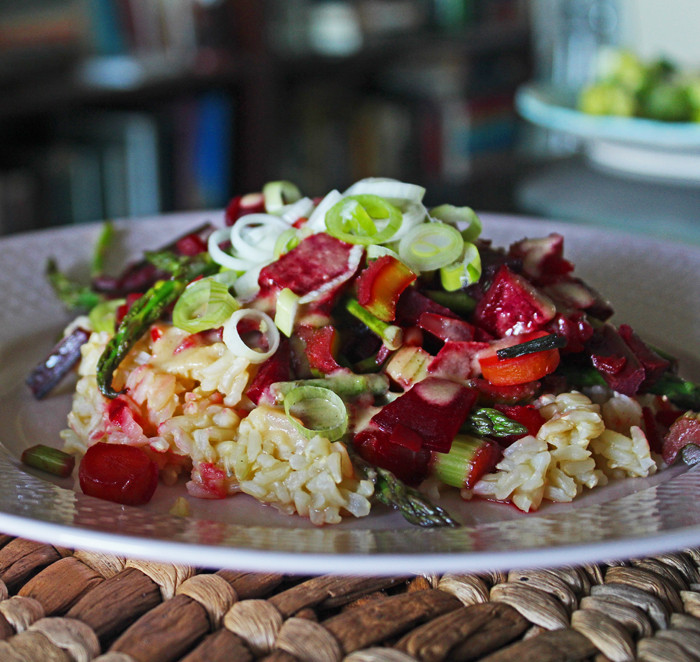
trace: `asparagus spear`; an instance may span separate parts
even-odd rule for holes
[[[59,270],[56,262],[52,257],[47,260],[45,271],[46,276],[56,296],[69,311],[78,312],[86,312],[92,309],[96,305],[103,300],[102,295],[93,291],[90,286],[85,286],[75,282],[70,279],[63,273]]]
[[[683,379],[671,373],[665,373],[648,389],[650,393],[658,395],[665,395],[675,405],[682,409],[689,409],[695,411],[700,411],[700,385]]]
[[[107,345],[97,364],[97,381],[99,389],[104,396],[112,399],[120,395],[112,387],[113,376],[114,372],[136,342],[150,326],[154,322],[159,319],[167,307],[177,299],[185,288],[188,281],[177,279],[159,281],[134,303],[121,322],[119,326]]]
[[[483,407],[475,410],[470,414],[463,427],[464,431],[468,434],[478,437],[500,437],[527,433],[527,427],[511,419],[504,414],[495,409]]]
[[[356,453],[351,451],[354,467],[375,484],[375,496],[378,501],[399,511],[408,522],[415,525],[426,527],[456,527],[460,524],[454,519],[441,507],[431,503],[429,499],[415,489],[407,486],[388,470],[369,464]]]

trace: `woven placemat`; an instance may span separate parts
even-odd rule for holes
[[[471,660],[538,662],[573,660],[700,661],[700,550],[691,549],[650,558],[584,566],[487,574],[383,577],[297,576],[216,570],[139,561],[97,553],[66,549],[0,534],[0,658],[1,662],[64,661],[137,662],[154,661],[219,662],[263,660],[270,662],[462,661]]]

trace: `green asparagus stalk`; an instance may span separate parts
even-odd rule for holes
[[[159,319],[167,307],[177,299],[188,284],[186,280],[172,279],[157,282],[143,295],[134,303],[119,325],[115,333],[108,343],[97,364],[97,381],[100,392],[106,397],[112,399],[119,395],[112,386],[114,372],[139,338],[147,331],[151,324]]]
[[[403,332],[401,327],[384,322],[375,316],[366,309],[354,298],[347,298],[345,305],[346,310],[365,325],[382,339],[384,345],[391,350],[395,350],[399,348],[403,341]]]
[[[477,409],[472,412],[463,425],[463,431],[468,434],[478,437],[501,437],[519,434],[523,434],[527,432],[527,428],[523,425],[511,419],[504,414],[495,409],[483,407]]]
[[[671,373],[666,372],[654,384],[649,387],[649,392],[658,395],[665,395],[675,405],[682,409],[687,409],[695,411],[700,411],[700,385],[683,379]]]
[[[351,452],[354,466],[367,479],[372,481],[375,486],[375,498],[381,503],[397,510],[410,524],[426,527],[456,527],[460,524],[441,507],[434,504],[426,497],[417,490],[406,485],[395,476],[392,472],[370,464],[360,457],[355,452]]]
[[[87,312],[103,300],[103,296],[92,290],[90,286],[82,285],[72,280],[59,270],[56,262],[53,258],[49,258],[46,264],[45,273],[49,283],[53,290],[56,296],[69,311],[74,312]]]

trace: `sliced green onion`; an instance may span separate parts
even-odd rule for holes
[[[291,226],[279,217],[271,214],[256,213],[243,216],[231,227],[230,236],[232,251],[237,255],[241,255],[255,262],[272,259],[277,237]]]
[[[284,397],[292,390],[304,386],[316,386],[331,390],[343,399],[352,399],[369,393],[375,396],[385,395],[389,389],[389,378],[383,374],[356,374],[348,372],[339,372],[322,378],[273,383],[270,389],[277,402],[283,401]]]
[[[290,224],[294,223],[302,218],[308,218],[314,209],[314,203],[312,199],[308,197],[304,197],[291,204],[284,207],[279,213],[280,217]]]
[[[223,331],[222,338],[227,347],[233,354],[247,359],[252,363],[262,363],[276,352],[279,346],[280,340],[279,332],[272,319],[264,312],[254,309],[239,309],[233,313],[223,325]],[[266,351],[250,347],[243,339],[238,330],[238,324],[245,319],[257,322],[259,331],[265,335],[267,347]]]
[[[511,346],[498,349],[496,353],[499,359],[512,358],[532,353],[565,347],[567,343],[566,337],[553,333],[538,338]]]
[[[75,464],[75,458],[72,456],[58,449],[41,444],[25,449],[22,454],[21,459],[22,463],[26,465],[60,477],[69,477],[73,471]]]
[[[230,239],[230,228],[224,228],[219,230],[212,232],[208,239],[208,251],[212,259],[218,264],[228,269],[238,272],[245,272],[256,264],[249,259],[244,259],[230,254],[224,251],[220,246],[220,244]]]
[[[403,342],[403,331],[401,327],[389,324],[376,317],[365,308],[355,298],[349,298],[345,304],[346,310],[363,323],[372,331],[380,337],[387,348],[391,350],[396,350],[400,348]]]
[[[289,181],[281,180],[266,183],[263,187],[263,193],[265,208],[267,212],[273,214],[281,211],[286,205],[296,202],[302,197],[300,191],[296,185]]]
[[[237,298],[243,301],[248,301],[255,297],[259,291],[260,287],[258,282],[260,273],[263,268],[273,260],[267,260],[251,266],[242,274],[237,279],[233,287]]]
[[[274,322],[278,329],[288,337],[291,337],[299,305],[299,296],[294,293],[290,288],[283,288],[279,293],[277,297],[275,317]]]
[[[296,228],[290,227],[282,232],[277,238],[273,251],[273,255],[275,259],[279,259],[280,256],[288,252],[294,248],[301,242]]]
[[[444,288],[447,292],[455,291],[475,283],[480,279],[482,271],[481,259],[477,247],[472,243],[465,242],[463,253],[461,259],[451,264],[441,268],[440,272],[441,282]]]
[[[335,393],[329,389],[317,386],[302,386],[293,389],[284,396],[284,408],[287,415],[300,432],[307,438],[311,439],[317,435],[332,441],[340,440],[348,429],[348,416],[346,407],[341,398]]]
[[[437,452],[433,453],[432,472],[439,480],[447,485],[460,488],[465,487],[471,472],[474,459],[481,448],[488,444],[485,440],[476,438],[465,434],[458,434],[453,441],[449,453],[443,453]]]
[[[103,332],[115,333],[116,313],[119,307],[125,303],[125,299],[113,299],[104,301],[99,303],[90,310],[88,317],[92,330],[96,332]]]
[[[399,254],[402,260],[413,270],[419,272],[435,270],[453,263],[460,257],[465,242],[458,230],[452,226],[441,222],[432,222],[418,225],[408,232],[399,242]]]
[[[377,259],[384,256],[389,255],[399,260],[400,260],[399,256],[397,252],[383,245],[374,244],[370,244],[366,250],[366,255],[368,260]]]
[[[367,245],[375,243],[382,243],[391,239],[402,225],[402,213],[396,207],[380,197],[373,195],[357,195],[343,198],[330,209],[326,215],[326,230],[331,236],[349,243]]]
[[[365,178],[352,185],[345,193],[346,196],[363,195],[372,195],[381,197],[393,204],[399,206],[409,203],[420,203],[425,195],[426,189],[418,185],[409,183],[402,182],[398,180],[387,178]]]
[[[326,223],[325,221],[326,215],[330,209],[342,199],[342,194],[338,191],[334,189],[328,193],[318,204],[308,217],[308,221],[304,224],[304,228],[314,232],[326,231]]]
[[[193,282],[188,285],[178,299],[173,310],[172,317],[173,325],[190,333],[196,333],[221,326],[240,306],[236,300],[230,293],[226,285],[208,277]]]
[[[461,231],[464,241],[472,241],[480,235],[482,230],[482,224],[480,219],[471,207],[458,207],[448,204],[444,204],[430,210],[431,217],[438,221],[440,221],[457,226]]]

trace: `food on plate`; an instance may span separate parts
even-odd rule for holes
[[[646,62],[629,50],[607,49],[601,52],[595,80],[580,91],[578,102],[579,107],[583,112],[595,115],[610,115],[628,117],[638,117],[671,122],[700,122],[700,74],[681,71],[674,63],[664,58]]]
[[[408,521],[425,526],[457,524],[437,502],[441,491],[457,488],[465,500],[477,498],[509,503],[529,513],[546,501],[567,502],[613,478],[646,477],[680,457],[691,462],[700,443],[700,388],[678,376],[676,360],[646,343],[629,325],[612,323],[613,306],[576,274],[564,254],[564,238],[557,232],[541,238],[514,237],[508,247],[498,247],[482,235],[481,219],[469,207],[425,207],[422,186],[372,177],[318,199],[307,198],[290,182],[271,182],[259,193],[233,199],[218,224],[206,224],[147,253],[115,277],[96,269],[88,286],[69,281],[52,262],[47,270],[56,294],[78,314],[48,358],[29,375],[28,384],[37,397],[46,397],[58,380],[77,365],[77,380],[63,450],[80,458],[79,481],[84,493],[126,504],[147,503],[160,481],[170,485],[184,479],[190,496],[217,500],[243,492],[288,514],[301,515],[320,525],[368,515],[375,501],[398,509]],[[107,225],[96,243],[103,254],[112,228]]]

